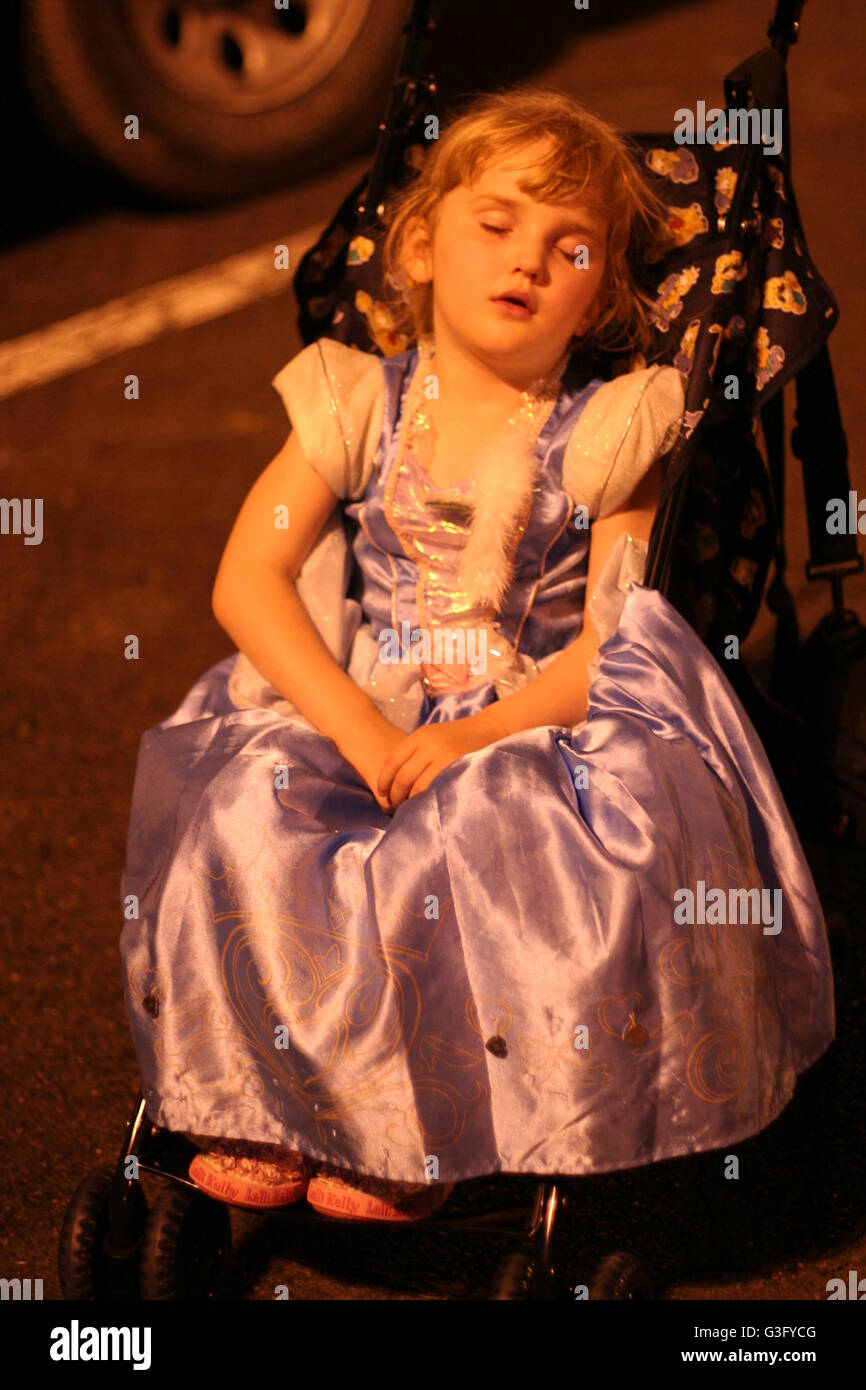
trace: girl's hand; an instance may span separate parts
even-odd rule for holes
[[[341,754],[357,771],[374,796],[381,809],[392,814],[394,808],[386,797],[377,790],[377,779],[383,762],[391,752],[402,744],[406,737],[405,732],[395,726],[384,715],[374,712],[351,728],[337,743]]]
[[[425,790],[438,774],[458,758],[485,746],[501,735],[492,731],[489,722],[480,724],[475,715],[452,721],[424,726],[407,735],[403,734],[399,742],[386,756],[378,775],[377,789],[380,794],[389,797],[394,808],[407,798],[414,796]]]

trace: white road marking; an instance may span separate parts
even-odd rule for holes
[[[173,277],[36,331],[0,344],[0,399],[83,368],[124,349],[141,345],[172,329],[183,329],[234,311],[262,297],[287,291],[302,254],[317,240],[324,228],[324,224],[297,232],[283,242],[289,249],[289,269],[275,269],[275,246],[282,243],[273,242],[188,273]]]

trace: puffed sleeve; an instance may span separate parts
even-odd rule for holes
[[[271,383],[280,395],[307,460],[340,499],[356,500],[362,497],[369,481],[382,430],[384,414],[384,377],[379,357],[324,337],[307,346],[277,373]]]
[[[575,503],[587,505],[589,519],[604,518],[621,509],[657,457],[669,451],[678,436],[684,408],[686,377],[674,367],[653,366],[619,376],[599,387],[585,406],[568,442],[563,462],[563,487]]]

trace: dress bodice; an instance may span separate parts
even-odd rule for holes
[[[469,533],[478,483],[472,476],[445,488],[433,482],[412,455],[399,450],[400,432],[408,386],[418,361],[416,349],[382,362],[386,380],[384,424],[375,465],[364,497],[346,507],[346,514],[358,523],[352,549],[362,575],[360,598],[363,616],[377,642],[386,629],[404,635],[447,627],[486,634],[487,658],[483,668],[470,672],[464,688],[471,690],[495,683],[498,693],[520,686],[579,634],[582,629],[590,529],[573,525],[573,503],[562,487],[562,455],[580,412],[601,382],[565,373],[557,400],[535,443],[536,471],[529,508],[513,551],[512,579],[499,611],[469,602],[457,583],[458,560]]]

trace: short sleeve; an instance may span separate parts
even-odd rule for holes
[[[685,376],[673,367],[654,366],[623,375],[601,385],[586,404],[568,442],[563,463],[563,488],[576,503],[586,505],[590,520],[608,517],[623,507],[656,458],[672,448],[680,429],[685,402]]]
[[[338,498],[356,500],[362,497],[369,481],[381,436],[384,414],[384,377],[380,357],[323,337],[299,352],[273,379],[271,385],[278,391],[308,462],[316,470]]]

